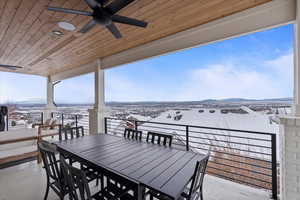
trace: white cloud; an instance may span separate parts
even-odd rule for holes
[[[217,99],[228,98],[245,98],[260,99],[267,98],[290,97],[292,89],[292,81],[293,57],[292,53],[278,57],[278,58],[261,63],[261,66],[255,66],[255,68],[250,66],[244,66],[240,63],[230,63],[226,62],[219,64],[211,65],[204,68],[193,70],[178,94],[177,99],[182,100],[196,100],[213,98]]]
[[[293,64],[294,58],[292,53],[288,53],[288,54],[280,56],[278,58],[271,60],[265,62],[265,64],[274,74],[274,76],[279,77],[282,82],[289,83],[293,80],[291,80],[293,77]]]
[[[290,53],[267,61],[263,61],[257,66],[249,66],[243,63],[238,63],[225,61],[190,71],[186,76],[185,82],[177,82],[175,80],[171,93],[169,86],[161,85],[161,87],[157,87],[150,84],[146,80],[142,82],[131,79],[121,74],[110,74],[106,82],[107,86],[106,91],[107,100],[122,101],[190,101],[206,99],[239,98],[243,98],[260,99],[267,98],[292,97],[292,81],[293,55]],[[157,81],[162,82],[162,80]],[[184,67],[183,72],[184,75]]]

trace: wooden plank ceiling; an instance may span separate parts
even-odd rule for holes
[[[123,51],[170,35],[211,21],[270,1],[272,0],[137,0],[118,13],[118,14],[143,20],[149,22],[149,26],[145,29],[119,24],[117,26],[123,35],[122,39],[117,40],[105,29],[99,26],[84,34],[79,33],[80,28],[91,19],[89,17],[76,15],[52,12],[45,9],[47,5],[84,10],[89,10],[84,0],[0,0],[0,64],[19,65],[25,67],[22,69],[18,69],[17,72],[41,75],[52,75],[93,61],[98,58],[109,56]],[[76,26],[76,31],[67,31],[60,29],[56,24],[61,21],[70,22]],[[59,30],[63,32],[64,36],[57,36],[51,33],[54,30]],[[9,71],[1,67],[0,71]]]

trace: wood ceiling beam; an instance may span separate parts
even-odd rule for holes
[[[145,59],[163,55],[164,54],[175,52],[181,50],[204,45],[252,33],[257,32],[291,23],[295,20],[296,14],[295,6],[297,1],[293,0],[276,0],[257,7],[229,16],[223,18],[173,35],[163,38],[141,46],[127,50],[123,52],[110,56],[102,58],[103,68],[105,69],[118,66]]]
[[[101,60],[103,69],[110,68],[153,57],[185,49],[203,45],[243,35],[268,29],[286,24],[291,23],[295,20],[295,0],[275,0],[271,2],[221,19],[172,35],[135,48],[130,49],[114,55],[102,58]],[[52,80],[61,80],[68,78],[95,71],[97,65],[96,61],[86,65],[85,65],[50,76]]]

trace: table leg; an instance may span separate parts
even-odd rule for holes
[[[139,184],[137,187],[137,191],[135,193],[135,199],[140,200],[144,200],[145,198],[145,187]]]

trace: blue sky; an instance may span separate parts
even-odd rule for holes
[[[213,98],[217,99],[230,98],[243,98],[260,99],[269,98],[292,97],[293,39],[293,25],[288,25],[282,27],[207,45],[137,62],[111,69],[105,71],[106,95],[106,101],[192,101]],[[45,99],[45,79],[41,77],[0,72],[0,101],[21,101],[31,99]],[[93,80],[93,73],[66,80],[56,86],[55,97],[56,102],[73,103],[93,102],[94,91]]]

